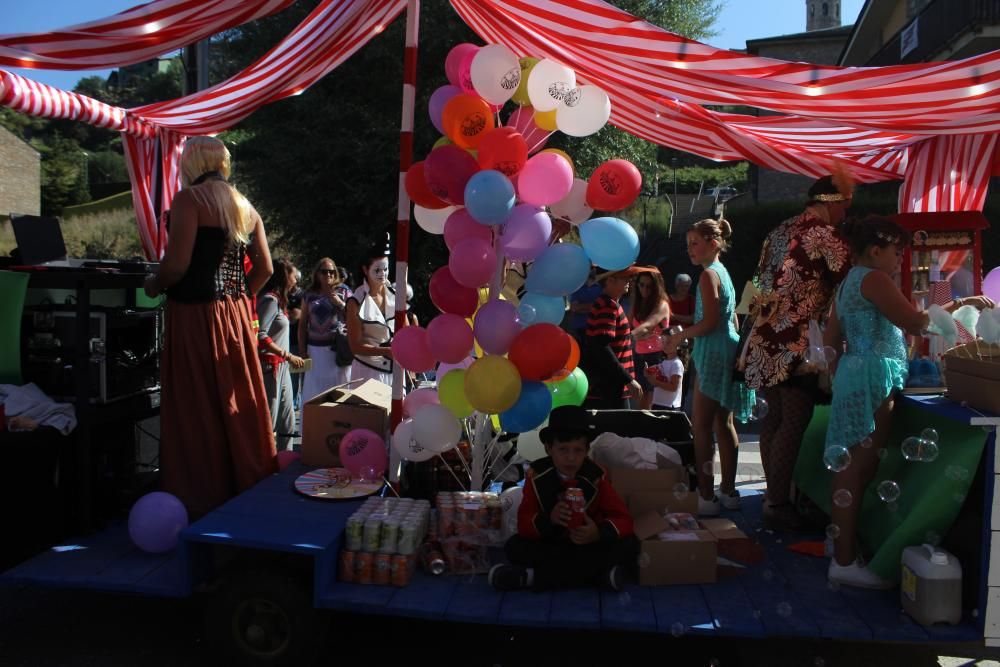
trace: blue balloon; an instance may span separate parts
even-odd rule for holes
[[[611,217],[603,217],[589,220],[578,226],[584,249],[593,263],[607,270],[618,270],[626,268],[635,262],[639,253],[639,239],[635,230],[625,221]]]
[[[509,179],[499,171],[493,170],[483,170],[474,174],[467,183],[464,194],[466,210],[478,222],[485,225],[498,225],[506,220],[515,204],[515,190]]]
[[[546,322],[557,325],[561,324],[565,311],[565,298],[561,296],[550,296],[527,291],[521,299],[518,313],[533,313],[533,317],[529,317],[530,321],[523,323],[527,325]],[[528,307],[534,310],[528,312]]]
[[[590,271],[591,261],[584,249],[574,243],[558,243],[545,249],[531,266],[526,280],[525,287],[527,291],[549,296],[561,296],[573,293],[585,283]]]
[[[512,433],[522,433],[534,430],[543,423],[551,410],[552,404],[552,397],[547,387],[543,382],[533,381],[523,381],[520,395],[516,403],[509,409],[500,414],[500,423],[503,430]]]

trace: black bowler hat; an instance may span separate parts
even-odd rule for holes
[[[558,407],[552,410],[549,416],[548,425],[539,431],[539,439],[546,445],[550,445],[554,439],[566,440],[581,436],[587,437],[588,443],[596,436],[596,427],[591,421],[589,412],[580,406],[567,405]]]

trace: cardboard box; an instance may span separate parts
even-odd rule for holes
[[[945,381],[948,390],[947,397],[956,402],[964,402],[974,408],[1000,414],[1000,346],[987,344],[980,341],[978,345],[974,343],[965,344],[948,351],[943,357],[945,368]]]
[[[391,404],[391,387],[374,379],[364,379],[331,388],[308,400],[303,407],[301,460],[305,465],[320,467],[336,467],[341,465],[339,454],[340,441],[346,433],[357,428],[369,429],[385,438],[388,433]]]

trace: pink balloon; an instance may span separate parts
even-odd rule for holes
[[[466,238],[478,238],[488,243],[492,242],[492,228],[481,224],[475,221],[465,208],[460,208],[452,213],[445,222],[444,233],[444,240],[449,250],[453,250],[454,246],[460,241]]]
[[[499,239],[500,246],[507,257],[512,260],[525,262],[534,260],[547,246],[552,233],[551,218],[544,210],[536,206],[528,204],[523,204],[514,207],[503,227]]]
[[[516,129],[522,136],[527,144],[529,155],[541,150],[545,145],[548,139],[553,133],[539,128],[534,122],[534,109],[528,105],[514,110],[508,118],[505,125]]]
[[[497,260],[495,251],[489,243],[477,238],[466,238],[456,244],[450,255],[448,266],[453,277],[460,284],[467,287],[476,288],[490,281],[496,269]]]
[[[413,391],[407,394],[403,401],[403,418],[410,418],[421,408],[427,405],[440,403],[436,389],[424,387]]]
[[[450,268],[446,265],[437,269],[432,275],[428,285],[428,290],[432,301],[437,308],[443,312],[459,314],[465,317],[471,317],[479,305],[478,290],[460,285],[451,273]]]
[[[479,51],[480,47],[474,44],[468,43],[461,43],[452,48],[446,57],[445,66],[445,70],[448,81],[455,86],[460,86],[460,68],[463,63],[466,56],[471,53],[473,57]]]
[[[473,333],[464,317],[453,314],[442,314],[431,320],[427,327],[428,340],[431,352],[437,360],[447,363],[458,363],[468,356],[473,347]]]
[[[475,360],[470,356],[460,362],[455,364],[443,363],[439,364],[435,372],[436,376],[439,380],[445,376],[449,371],[459,369],[463,370],[469,368]]]
[[[479,46],[474,50],[467,50],[463,56],[459,68],[459,81],[458,85],[462,88],[463,92],[480,97],[473,84],[471,76],[471,69],[472,61],[479,50]]]
[[[484,351],[490,354],[502,355],[506,353],[514,339],[521,330],[518,320],[516,308],[507,301],[499,300],[493,300],[483,305],[476,314],[474,322],[474,331],[476,340]]]
[[[426,329],[421,327],[407,326],[394,335],[391,345],[394,360],[407,370],[415,372],[421,372],[433,369],[436,363],[429,347]]]
[[[342,465],[350,471],[354,477],[361,477],[362,469],[370,466],[374,469],[377,477],[384,475],[388,464],[388,459],[386,443],[381,436],[368,429],[352,429],[342,439],[339,446],[339,454]]]
[[[478,162],[467,151],[454,145],[445,145],[432,150],[424,160],[424,176],[428,186],[434,195],[455,204],[464,205],[464,193],[467,182],[479,169]]]
[[[544,152],[531,157],[519,173],[518,186],[520,199],[526,203],[538,206],[546,206],[561,201],[571,190],[574,178],[572,167],[566,159],[556,153]]]
[[[283,451],[278,451],[276,457],[279,470],[283,470],[285,469],[294,462],[300,460],[300,453],[290,450],[281,450]]]

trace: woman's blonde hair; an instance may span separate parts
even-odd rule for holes
[[[229,239],[245,244],[255,224],[250,203],[237,189],[228,183],[231,170],[231,157],[223,142],[213,137],[199,136],[187,138],[180,161],[182,188],[190,191],[197,201],[220,214],[223,226]],[[194,184],[201,176],[217,172],[223,179],[210,178],[200,183]]]
[[[708,218],[699,221],[693,224],[690,230],[697,233],[707,240],[716,240],[719,245],[720,252],[726,251],[729,247],[729,239],[731,238],[732,232],[730,224],[723,218],[716,219]]]

